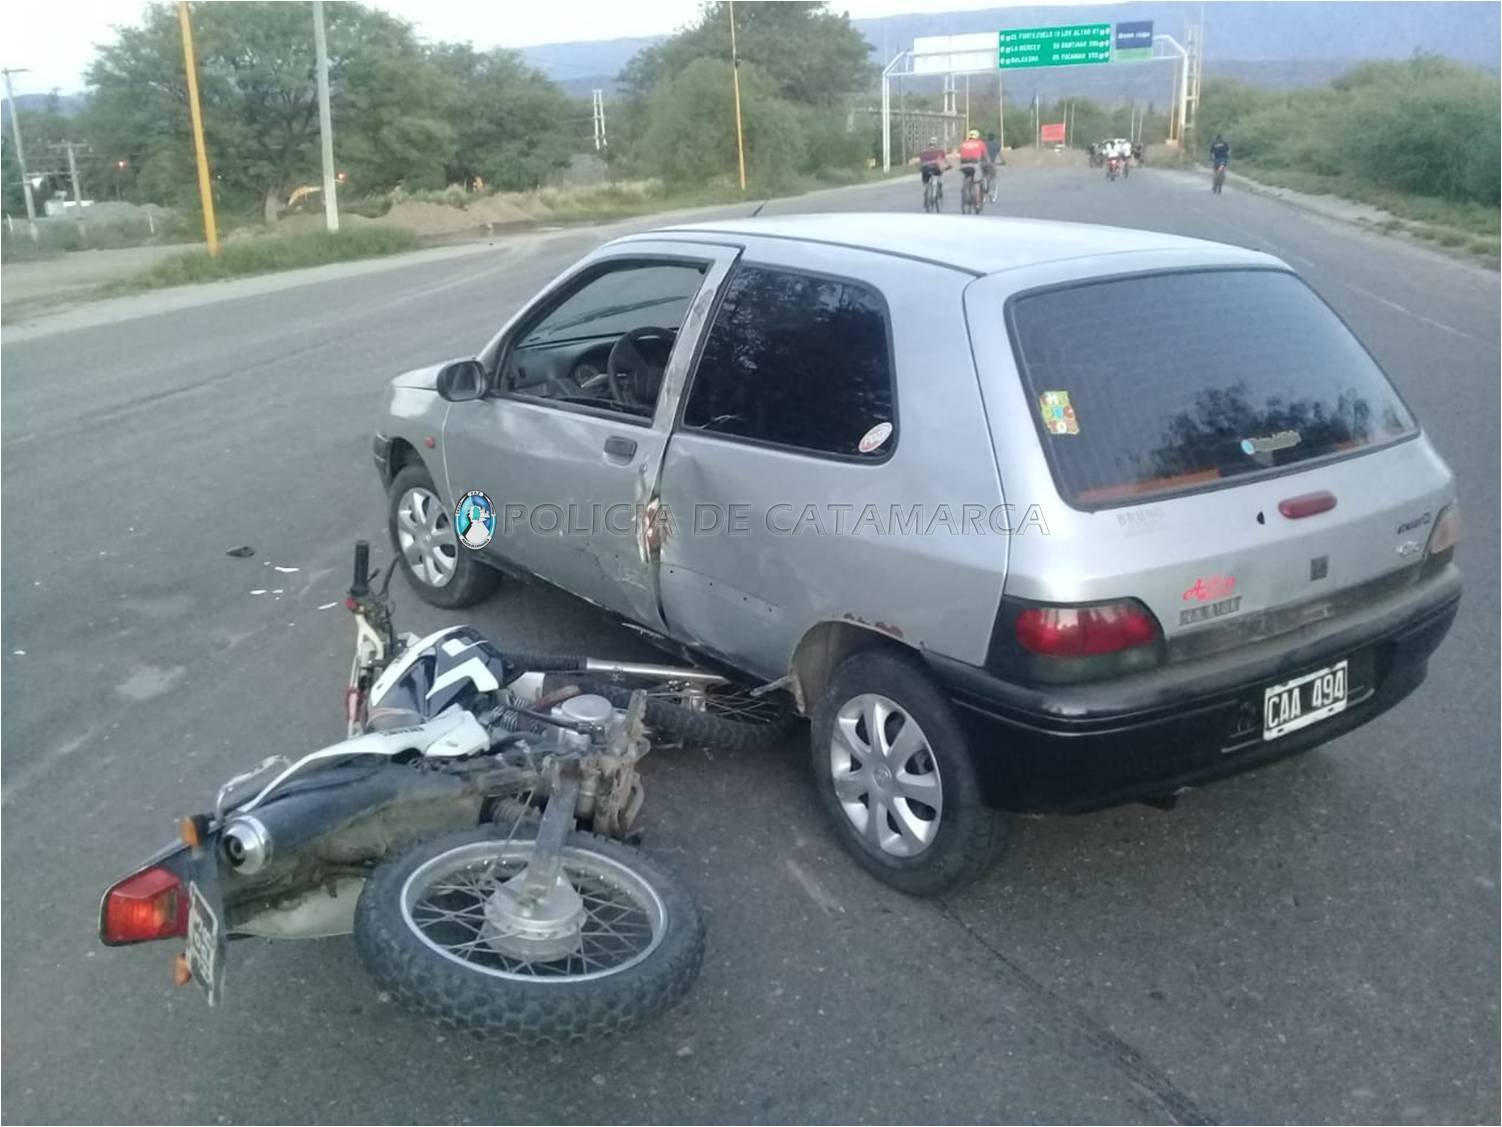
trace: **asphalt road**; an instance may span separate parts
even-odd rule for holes
[[[369,440],[382,386],[396,370],[475,350],[514,307],[612,229],[570,230],[307,284],[265,282],[249,296],[66,331],[7,332],[3,358],[3,1082],[7,1122],[1137,1122],[1486,1122],[1498,1117],[1498,275],[1236,191],[1214,199],[1199,180],[1145,170],[1121,184],[1075,169],[1004,174],[1001,213],[1145,226],[1264,248],[1294,262],[1372,346],[1460,477],[1469,593],[1424,689],[1397,711],[1324,749],[1187,796],[1171,814],[1136,806],[1079,818],[1022,821],[1007,860],[979,886],[940,903],[910,900],[875,883],[842,854],[814,807],[801,745],[762,757],[668,753],[650,762],[647,847],[702,899],[712,934],[704,975],[678,1010],[631,1038],[569,1051],[503,1051],[442,1034],[379,999],[346,940],[234,946],[225,1008],[168,985],[171,945],[108,951],[94,937],[102,887],[171,835],[175,816],[203,807],[226,775],[273,752],[298,752],[338,738],[352,624],[338,607],[354,538],[385,539]],[[530,649],[648,657],[641,643],[586,605],[542,586],[512,586],[467,617],[506,643]],[[916,181],[768,206],[768,211],[918,208]],[[447,620],[406,593],[399,623],[421,631]]]

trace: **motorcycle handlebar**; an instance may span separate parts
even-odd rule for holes
[[[353,596],[362,596],[368,593],[369,563],[369,542],[362,540],[358,540],[355,545],[352,585],[349,592]]]

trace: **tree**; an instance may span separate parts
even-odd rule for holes
[[[451,119],[456,123],[457,139],[445,167],[449,182],[469,183],[478,175],[490,186],[507,190],[533,189],[569,164],[577,131],[564,128],[578,111],[561,89],[538,71],[525,65],[517,53],[501,50],[477,52],[467,45],[445,45],[436,51],[437,64],[450,86]]]
[[[735,12],[737,53],[741,61],[755,66],[771,81],[782,98],[803,104],[828,104],[845,94],[865,90],[876,75],[868,41],[850,23],[847,14],[830,12],[825,3],[800,0],[773,3],[745,3]],[[636,55],[619,77],[631,95],[643,96],[699,59],[730,60],[730,5],[721,0],[705,5],[699,23]]]
[[[198,4],[192,13],[206,141],[217,184],[231,206],[261,200],[269,218],[290,187],[317,180],[319,167],[316,80],[311,8],[307,3]],[[443,81],[407,24],[356,3],[328,4],[328,37],[336,161],[350,163],[352,180],[374,189],[402,180],[437,184],[453,147],[455,132],[444,116]],[[174,6],[153,3],[140,26],[120,28],[116,42],[102,46],[86,78],[94,89],[86,115],[90,132],[132,152],[139,188],[154,198],[192,205],[195,200],[194,165],[179,28]]]
[[[671,183],[699,183],[736,174],[737,165],[736,136],[729,61],[707,58],[695,61],[676,76],[659,85],[651,97],[641,149],[647,167]],[[804,142],[796,110],[778,95],[775,83],[754,67],[741,67],[742,112],[748,178],[764,188],[782,185],[799,165],[804,153]]]

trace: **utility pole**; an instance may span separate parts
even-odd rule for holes
[[[731,38],[733,84],[737,141],[740,190],[744,193],[746,186],[746,178],[744,152],[744,145],[738,72],[739,67],[735,33],[734,0],[729,0],[728,4]]]
[[[592,93],[592,115],[594,134],[594,146],[597,151],[608,150],[608,139],[606,131],[604,89],[594,89]]]
[[[594,149],[598,152],[601,148],[600,105],[601,90],[595,89],[591,91],[592,97],[592,122]]]
[[[196,65],[187,0],[179,0],[178,11],[184,51],[186,80],[191,122],[194,136],[197,173],[209,256],[217,256],[219,249],[209,168],[205,147],[196,75]]]
[[[1004,119],[1005,99],[1002,72],[998,69],[998,122],[999,128],[998,139],[999,151],[1005,150],[1005,140]]]
[[[339,231],[336,172],[334,167],[327,48],[322,0],[313,0],[313,10],[317,68],[317,80],[323,175],[323,194],[326,228],[331,233]]]
[[[66,151],[70,179],[77,217],[82,219],[82,199],[81,186],[76,161],[76,151],[81,149],[86,152],[90,151],[89,147],[83,143],[65,141],[48,146],[52,151]]]
[[[34,241],[37,237],[35,208],[30,179],[26,168],[21,134],[19,124],[17,107],[11,81],[11,74],[27,73],[29,68],[0,68],[0,73],[3,73],[6,97],[10,110],[17,160],[23,185],[29,232]]]

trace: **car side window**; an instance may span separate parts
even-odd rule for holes
[[[886,305],[873,289],[853,281],[757,266],[743,266],[733,275],[708,336],[686,401],[684,427],[823,454],[874,460],[882,459],[894,446],[895,410]]]
[[[498,385],[508,394],[612,411],[647,419],[652,417],[673,344],[692,300],[701,287],[706,265],[697,262],[611,262],[585,274],[527,323],[503,355]]]

